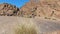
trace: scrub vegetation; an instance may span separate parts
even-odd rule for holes
[[[36,26],[29,24],[21,24],[20,26],[19,24],[15,30],[15,34],[38,34],[36,27]]]

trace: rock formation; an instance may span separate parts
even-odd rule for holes
[[[60,0],[30,0],[30,2],[26,3],[23,7],[19,8],[16,7],[16,6],[6,3],[0,4],[0,16],[4,16],[2,15],[7,16],[19,16],[32,18],[37,17],[41,17],[48,18],[46,17],[51,18],[49,17],[53,18],[52,17],[56,18],[60,18]]]
[[[19,11],[19,7],[18,9],[16,6],[6,3],[2,3],[4,4],[0,4],[0,16],[16,16],[18,11]]]
[[[51,17],[60,18],[60,0],[30,0],[30,2],[26,3],[20,10],[22,13],[24,17]]]

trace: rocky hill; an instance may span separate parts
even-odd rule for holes
[[[48,19],[53,18],[60,18],[60,0],[30,0],[30,2],[26,3],[23,7],[19,8],[16,7],[16,6],[6,3],[0,4],[0,16],[19,16],[32,18],[33,16],[33,18],[36,17],[43,17]]]
[[[16,16],[18,11],[19,11],[19,7],[18,9],[16,6],[6,3],[2,3],[4,4],[0,4],[0,16]]]
[[[22,15],[25,17],[46,17],[44,18],[49,17],[60,18],[60,0],[30,0],[30,2],[26,3],[20,10],[21,13],[22,11]]]

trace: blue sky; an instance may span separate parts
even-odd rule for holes
[[[14,5],[18,6],[16,7],[21,7],[27,2],[29,2],[29,0],[0,0],[0,4],[3,3],[8,3]]]

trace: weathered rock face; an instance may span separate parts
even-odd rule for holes
[[[30,2],[26,3],[26,5],[21,8],[20,11],[21,11],[23,16],[26,17],[51,17],[60,18],[60,0],[30,0]]]
[[[17,7],[7,3],[2,3],[4,4],[0,4],[0,16],[16,16],[18,11],[19,11],[19,7],[18,9]]]

